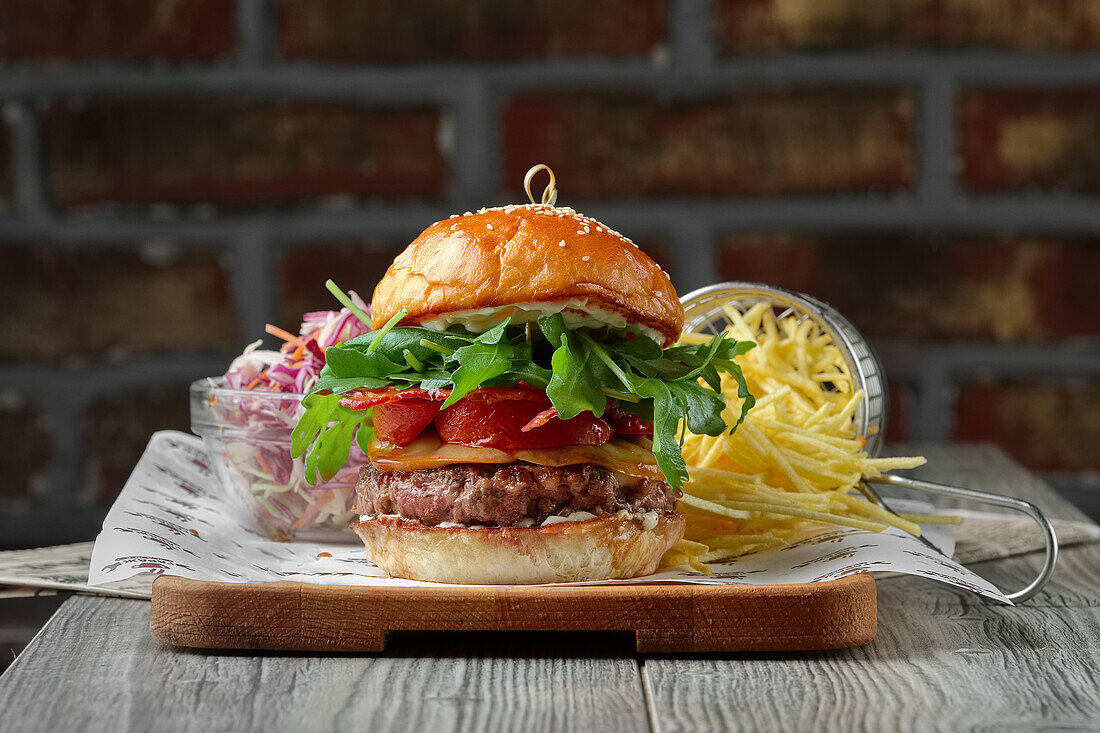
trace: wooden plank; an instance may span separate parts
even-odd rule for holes
[[[157,578],[153,590],[151,628],[154,636],[167,643],[188,647],[336,651],[379,651],[390,630],[625,630],[635,632],[638,651],[725,651],[838,648],[867,643],[876,634],[875,583],[869,575],[861,574],[830,582],[784,585],[702,585],[688,584],[534,587],[475,587],[407,588],[339,587],[290,583],[268,584],[215,583],[168,576]]]
[[[694,659],[647,658],[644,664],[660,731],[689,730],[818,731],[893,730],[1029,730],[1045,728],[1094,729],[1100,719],[1097,661],[1100,656],[1100,546],[1068,548],[1060,577],[1052,593],[1017,608],[990,605],[971,595],[914,578],[892,578],[879,581],[880,620],[878,636],[871,645],[843,651]],[[1018,571],[1033,572],[1024,558],[1013,558]]]
[[[635,731],[649,726],[638,669],[630,647],[622,636],[543,634],[482,635],[430,634],[399,640],[382,656],[275,654],[179,650],[159,643],[150,636],[148,602],[80,596],[69,599],[42,634],[0,679],[2,730],[178,731],[427,730],[432,731],[485,730],[557,731],[565,729]]]
[[[643,666],[659,730],[937,730],[1069,728],[1094,729],[1100,719],[1100,688],[1096,661],[1100,656],[1100,544],[1065,548],[1056,575],[1041,595],[1019,608],[1003,607],[938,583],[906,576],[879,580],[879,633],[872,645],[841,651],[727,658],[647,658]],[[931,466],[916,473],[919,477],[1014,495],[1034,502],[1057,518],[1080,519],[1081,513],[997,450],[982,445],[926,450]],[[1002,587],[1019,588],[1039,570],[1039,554],[977,564],[974,569]]]

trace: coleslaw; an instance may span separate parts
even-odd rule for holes
[[[303,459],[290,458],[291,432],[302,411],[301,399],[314,385],[325,363],[325,349],[369,331],[369,325],[347,307],[337,311],[318,311],[304,314],[297,336],[270,324],[265,330],[285,341],[278,351],[261,349],[262,340],[252,343],[232,363],[223,377],[198,380],[191,388],[192,429],[202,437],[213,459],[224,484],[233,488],[248,505],[266,533],[274,539],[334,539],[340,535],[355,539],[347,529],[354,516],[354,487],[360,468],[368,459],[355,445],[346,466],[331,480],[312,485],[305,481]],[[354,292],[349,293],[354,306],[367,314],[370,307]]]

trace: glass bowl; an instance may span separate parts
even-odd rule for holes
[[[302,394],[240,390],[224,387],[222,378],[208,378],[195,381],[190,388],[191,428],[203,441],[223,485],[247,506],[269,537],[281,541],[297,539],[315,541],[356,542],[357,538],[348,528],[354,517],[354,489],[360,466],[367,463],[367,458],[354,443],[349,461],[332,480],[309,485],[303,474],[303,457],[291,458],[291,432],[302,412]]]

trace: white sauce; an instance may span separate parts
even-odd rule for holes
[[[578,522],[596,518],[596,515],[585,511],[576,511],[567,516],[555,515],[548,516],[541,524],[542,527],[565,522]]]
[[[595,514],[585,511],[575,511],[568,515],[549,515],[539,526],[543,527],[566,522],[581,522],[597,518]],[[648,531],[654,529],[658,523],[658,514],[654,510],[640,514],[631,513],[621,509],[615,515],[624,515],[642,521],[643,530]],[[440,523],[434,527],[445,529],[453,528],[478,529],[486,529],[487,525],[475,524],[473,525],[446,521]],[[400,518],[400,515],[393,514],[387,515],[373,515],[365,514],[358,517],[361,522],[371,521],[378,516]],[[536,523],[532,517],[524,517],[515,525],[521,527],[533,527]]]
[[[517,325],[536,321],[543,315],[561,313],[567,327],[574,329],[585,327],[597,329],[605,327],[648,336],[659,344],[664,344],[664,336],[655,330],[638,323],[629,323],[623,315],[588,304],[588,298],[576,298],[555,302],[535,302],[521,303],[511,306],[474,309],[444,314],[432,319],[422,321],[419,325],[432,331],[443,331],[452,325],[461,325],[475,333],[486,332],[510,316],[510,323]]]

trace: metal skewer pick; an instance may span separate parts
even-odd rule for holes
[[[793,315],[801,322],[808,319],[815,323],[840,351],[853,381],[853,390],[863,389],[865,397],[855,414],[856,428],[865,439],[867,454],[875,457],[881,449],[888,409],[886,378],[880,362],[870,345],[853,325],[828,304],[806,295],[762,283],[736,281],[716,284],[693,291],[681,298],[685,313],[684,332],[711,335],[722,332],[731,324],[724,307],[729,306],[741,311],[760,303],[770,303],[777,320]],[[888,474],[864,479],[858,488],[868,499],[895,514],[870,483],[889,485],[910,490],[923,491],[970,501],[1004,507],[1026,514],[1038,524],[1044,538],[1046,556],[1038,576],[1020,591],[1003,594],[1013,602],[1023,602],[1036,595],[1053,574],[1058,555],[1058,541],[1052,524],[1037,506],[1027,501],[992,493]]]

